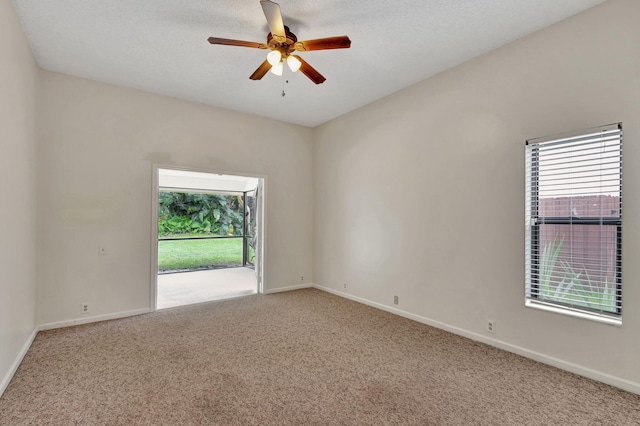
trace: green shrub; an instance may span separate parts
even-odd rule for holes
[[[236,195],[203,194],[195,193],[168,192],[162,191],[159,195],[158,224],[158,233],[160,237],[172,234],[181,234],[241,236],[243,231],[243,224],[244,206],[242,196]]]

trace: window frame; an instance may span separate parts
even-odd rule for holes
[[[525,171],[526,176],[530,172],[530,186],[528,190],[530,197],[525,204],[525,218],[529,218],[530,223],[526,223],[526,232],[531,237],[525,241],[525,306],[620,326],[622,322],[622,151],[623,135],[622,122],[585,130],[563,135],[527,140],[526,145],[534,145],[529,149],[525,149],[525,170],[530,165],[531,169]],[[546,141],[557,141],[566,138],[568,143],[579,137],[613,126],[617,126],[620,132],[619,141],[620,148],[618,172],[620,177],[618,209],[618,217],[586,217],[566,216],[544,217],[539,215],[540,200],[539,196],[540,190],[539,170],[540,158],[539,146]],[[539,291],[540,263],[540,229],[541,225],[581,225],[616,226],[615,308],[616,312],[608,312],[563,302],[550,300],[540,297]]]

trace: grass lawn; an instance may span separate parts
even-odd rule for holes
[[[242,238],[228,238],[224,239],[216,239],[159,241],[158,246],[158,271],[203,268],[215,266],[219,267],[230,266],[242,266]]]

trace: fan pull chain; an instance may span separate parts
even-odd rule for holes
[[[288,80],[284,80],[283,78],[283,80],[282,95],[280,96],[284,97],[286,96],[285,89],[285,83],[289,84],[288,83]]]

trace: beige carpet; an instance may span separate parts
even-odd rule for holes
[[[0,425],[463,425],[640,425],[640,397],[560,370],[313,289],[266,296],[253,296],[161,311],[153,314],[40,333],[0,401]]]

